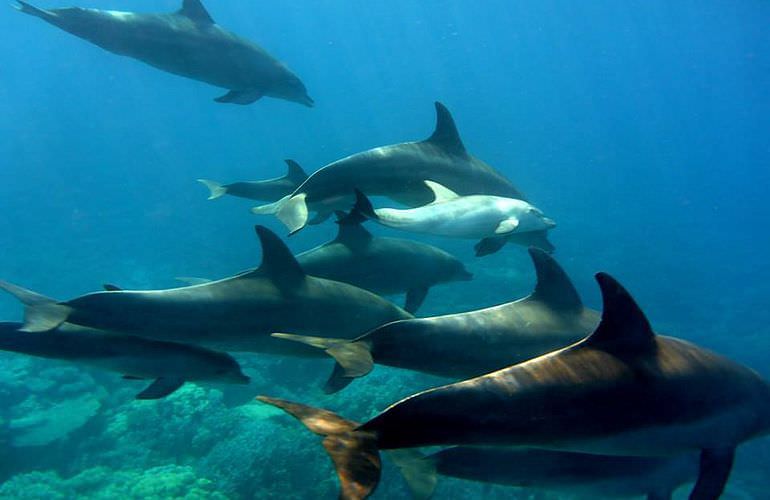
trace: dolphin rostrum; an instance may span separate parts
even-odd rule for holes
[[[294,191],[307,178],[307,174],[295,160],[285,159],[288,169],[287,174],[282,177],[258,181],[251,181],[237,182],[223,185],[215,181],[207,179],[198,179],[198,181],[207,187],[210,192],[209,201],[228,195],[255,200],[268,201],[275,201]]]
[[[172,393],[187,381],[238,384],[249,384],[249,377],[243,374],[237,361],[227,353],[219,352],[192,345],[146,339],[135,336],[108,332],[66,324],[48,332],[30,333],[21,331],[22,323],[0,323],[0,350],[14,352],[44,358],[60,360],[120,373],[127,379],[153,380],[152,384],[137,395],[136,399],[158,399]]]
[[[377,485],[380,474],[379,450],[448,445],[485,446],[520,446],[586,453],[628,456],[665,456],[700,451],[698,479],[690,495],[690,500],[715,500],[721,495],[731,471],[736,446],[744,441],[770,432],[770,385],[750,369],[683,340],[656,335],[644,314],[626,290],[610,276],[600,272],[596,277],[602,292],[603,310],[600,326],[587,338],[568,347],[486,375],[418,393],[396,403],[372,419],[360,425],[332,413],[283,400],[265,397],[259,399],[289,412],[315,433],[324,436],[324,446],[335,464],[342,483],[342,498],[366,498]]]
[[[694,452],[666,457],[611,456],[526,448],[460,447],[446,448],[425,457],[413,451],[401,459],[397,450],[390,455],[402,471],[416,499],[426,499],[430,497],[437,482],[437,475],[495,484],[528,488],[591,498],[647,496],[647,500],[671,500],[673,492],[681,485],[695,480],[698,468],[698,456]]]
[[[319,356],[315,349],[305,346],[300,349],[286,349],[285,344],[295,344],[271,338],[270,333],[295,328],[312,335],[341,329],[343,337],[350,338],[388,322],[413,316],[377,295],[348,284],[308,276],[281,240],[266,228],[257,225],[256,230],[262,245],[262,263],[260,267],[231,277],[197,285],[164,290],[140,291],[126,291],[120,290],[90,293],[65,302],[59,302],[0,280],[0,287],[14,295],[25,305],[25,331],[38,332],[53,329],[65,322],[83,326],[162,340],[199,344],[226,351],[245,351],[279,354]]]
[[[467,152],[450,113],[443,104],[436,102],[437,122],[433,134],[426,140],[385,146],[358,153],[334,162],[313,173],[294,193],[274,203],[254,208],[253,212],[259,214],[275,214],[293,234],[307,224],[323,221],[337,210],[346,210],[352,205],[354,189],[359,189],[369,196],[385,196],[411,207],[421,206],[433,201],[433,192],[425,185],[424,180],[432,180],[462,195],[475,194],[485,194],[524,200],[523,195],[502,175],[490,166]],[[309,223],[308,219],[311,211],[316,213],[316,217]]]
[[[215,101],[225,103],[250,104],[265,96],[283,99],[312,107],[314,102],[308,95],[304,84],[282,63],[274,58],[259,46],[224,29],[214,22],[200,0],[184,0],[181,9],[173,13],[150,14],[78,8],[40,9],[24,1],[17,0],[19,11],[40,18],[53,25],[113,53],[134,58],[164,71],[230,90]]]
[[[405,310],[414,314],[423,302],[431,285],[453,281],[469,281],[473,276],[458,259],[443,250],[421,242],[397,238],[375,237],[360,224],[363,220],[339,213],[338,233],[335,239],[320,246],[297,255],[297,259],[304,271],[310,275],[348,283],[381,295],[406,293]]]
[[[327,392],[334,392],[343,388],[355,378],[368,374],[376,363],[461,380],[498,370],[575,343],[593,331],[599,321],[599,313],[585,307],[568,276],[553,258],[539,249],[530,248],[529,252],[533,262],[537,278],[535,290],[528,296],[519,300],[475,311],[425,318],[402,320],[386,324],[353,340],[309,337],[277,333],[274,337],[301,342],[322,349],[337,361],[325,388]]]
[[[487,195],[472,195],[462,196],[435,182],[426,179],[425,183],[434,194],[434,200],[429,204],[418,207],[406,209],[384,208],[374,209],[368,198],[360,190],[356,190],[356,202],[352,211],[355,215],[365,217],[384,226],[411,232],[441,236],[484,240],[512,235],[541,234],[555,227],[555,222],[544,215],[542,211],[523,200]]]

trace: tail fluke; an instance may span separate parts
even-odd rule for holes
[[[25,306],[24,317],[24,326],[20,331],[33,332],[41,332],[51,330],[59,326],[66,321],[71,311],[70,307],[63,305],[52,299],[4,281],[0,281],[0,289],[4,290],[17,298]]]
[[[390,450],[386,453],[399,469],[411,492],[414,500],[426,500],[432,497],[437,483],[437,474],[435,460],[430,456],[426,456],[417,450],[411,449],[397,449],[395,450]]]
[[[273,333],[272,336],[276,338],[298,342],[323,350],[337,362],[323,390],[328,394],[337,392],[347,386],[353,379],[363,377],[372,371],[374,363],[369,342],[362,340],[356,341],[319,337],[306,336],[283,333]]]
[[[197,181],[204,185],[209,189],[210,193],[208,200],[213,200],[219,198],[223,196],[227,193],[227,188],[219,183],[215,181],[206,179],[197,179]]]
[[[334,464],[341,484],[340,498],[344,500],[359,500],[367,498],[377,487],[381,472],[381,462],[375,434],[357,430],[359,424],[345,419],[329,411],[266,396],[258,396],[258,400],[282,409],[297,419],[312,432],[324,437],[323,445]]]

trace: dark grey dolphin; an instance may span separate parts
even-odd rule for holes
[[[339,229],[336,239],[297,255],[297,259],[304,270],[310,275],[348,283],[381,295],[406,293],[405,310],[414,314],[423,302],[431,286],[452,281],[466,281],[472,279],[472,274],[466,270],[463,263],[447,252],[428,244],[397,238],[375,237],[361,225],[362,219],[342,215],[338,221]]]
[[[294,191],[308,177],[300,165],[292,159],[285,160],[288,167],[287,174],[282,177],[258,181],[237,182],[223,185],[215,181],[206,179],[198,179],[198,181],[207,187],[210,192],[209,200],[217,199],[225,195],[229,195],[253,200],[274,201],[279,199]]]
[[[402,470],[413,491],[413,496],[418,499],[430,497],[438,475],[488,483],[550,491],[591,498],[647,496],[647,500],[670,500],[674,491],[681,485],[696,480],[698,468],[698,456],[694,452],[670,457],[647,457],[613,456],[523,448],[451,447],[424,457],[404,461]]]
[[[585,307],[569,278],[555,260],[543,251],[531,247],[530,253],[538,280],[534,292],[525,298],[484,309],[462,313],[397,321],[382,326],[351,341],[280,334],[273,336],[306,343],[323,349],[337,361],[326,388],[327,392],[339,391],[355,378],[368,374],[373,369],[373,363],[408,369],[455,379],[464,379],[495,371],[575,343],[593,331],[599,321],[599,313]]]
[[[154,380],[151,385],[137,395],[137,399],[158,399],[172,393],[187,381],[194,381],[236,384],[249,384],[249,378],[243,374],[237,361],[228,354],[190,345],[146,339],[134,336],[107,332],[68,324],[64,324],[53,330],[41,333],[31,333],[20,331],[23,325],[19,323],[0,323],[0,350],[14,352],[39,357],[67,361],[123,374],[126,379],[147,379]]]
[[[731,470],[736,446],[744,441],[770,432],[770,386],[755,371],[680,339],[654,335],[647,318],[626,290],[609,275],[599,273],[596,277],[602,291],[604,309],[600,325],[587,339],[553,353],[483,376],[418,393],[395,404],[361,426],[327,411],[264,396],[259,399],[288,411],[314,432],[325,437],[323,444],[334,461],[342,482],[342,498],[365,498],[377,487],[380,471],[379,450],[448,445],[491,446],[523,446],[586,453],[627,456],[665,456],[700,451],[699,477],[689,497],[694,500],[715,500],[721,495]]]
[[[347,210],[355,201],[354,190],[359,189],[368,196],[385,196],[411,207],[424,205],[433,201],[433,192],[424,184],[425,179],[435,181],[461,195],[484,194],[525,200],[523,196],[508,180],[489,165],[469,154],[464,147],[451,114],[441,103],[436,102],[437,123],[433,134],[426,140],[379,147],[338,160],[316,171],[292,194],[272,204],[254,208],[253,212],[259,214],[275,214],[287,227],[292,234],[308,224],[309,211],[317,212],[313,222],[323,221],[337,210]],[[543,233],[528,236],[535,245],[547,250],[552,250]]]
[[[257,45],[226,30],[216,24],[199,0],[184,0],[182,8],[175,13],[149,14],[78,8],[69,8],[44,10],[18,0],[19,11],[38,17],[55,26],[113,53],[134,58],[164,71],[231,90],[215,101],[239,104],[250,104],[264,96],[279,98],[312,107],[313,101],[307,94],[304,84],[288,68]]]
[[[278,329],[295,328],[315,334],[341,329],[342,335],[351,338],[387,322],[413,316],[381,297],[348,284],[307,276],[281,239],[265,228],[258,225],[256,229],[262,245],[263,255],[261,267],[227,278],[198,285],[164,290],[142,291],[111,291],[91,293],[65,302],[59,302],[5,282],[0,282],[0,287],[14,295],[25,304],[25,330],[33,332],[53,329],[65,322],[83,326],[165,340],[199,344],[228,351],[244,351],[296,355],[318,356],[323,354],[306,346],[286,348],[285,344],[295,344],[271,338],[270,334]]]

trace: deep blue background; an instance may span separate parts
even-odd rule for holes
[[[229,181],[282,175],[284,158],[294,158],[311,171],[337,158],[375,146],[427,137],[434,126],[433,100],[441,100],[452,110],[468,149],[509,176],[536,204],[560,223],[553,235],[557,254],[591,305],[599,306],[592,274],[600,269],[616,274],[637,297],[658,329],[717,348],[762,370],[770,350],[768,198],[770,181],[770,3],[759,1],[423,1],[231,1],[207,3],[212,16],[223,26],[258,42],[301,76],[317,104],[314,110],[269,98],[247,107],[215,104],[212,99],[225,91],[157,71],[138,62],[113,55],[11,9],[0,9],[0,30],[4,38],[0,90],[0,277],[62,299],[96,289],[105,281],[129,287],[170,287],[176,275],[223,276],[258,263],[259,251],[251,226],[261,222],[285,234],[275,219],[250,215],[248,202],[229,198],[209,203],[198,176]],[[481,275],[478,281],[452,288],[454,309],[460,296],[464,310],[510,299],[530,282],[510,284],[511,261],[526,267],[525,251],[512,247],[484,260],[473,259],[470,242],[443,242]],[[179,3],[167,0],[123,2],[105,0],[82,6],[150,11],[175,10]],[[328,238],[334,229],[327,225],[309,229],[289,241],[296,251]],[[18,319],[21,310],[12,298],[0,295],[0,318]],[[426,312],[447,311],[441,293],[430,296]]]

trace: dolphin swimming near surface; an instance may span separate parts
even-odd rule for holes
[[[473,276],[457,258],[434,246],[411,240],[374,236],[361,225],[363,220],[339,213],[338,233],[335,239],[296,256],[304,271],[310,275],[348,283],[381,295],[406,293],[405,310],[414,314],[424,301],[431,286],[452,281],[469,281]]]
[[[683,340],[655,334],[643,312],[625,289],[610,276],[600,272],[596,277],[602,292],[603,310],[600,326],[587,338],[568,347],[487,375],[417,393],[395,404],[361,425],[327,411],[261,395],[260,400],[286,410],[312,431],[324,437],[323,444],[335,464],[342,486],[341,498],[365,498],[376,488],[380,474],[379,450],[452,445],[483,446],[519,446],[586,453],[627,456],[667,456],[698,451],[700,455],[698,475],[690,500],[712,500],[720,497],[731,471],[737,444],[770,432],[770,385],[750,369]]]
[[[575,343],[593,331],[599,321],[599,313],[585,307],[568,276],[553,258],[539,249],[530,248],[529,252],[535,268],[537,283],[533,293],[522,299],[475,311],[432,317],[394,321],[352,340],[307,337],[289,334],[275,333],[275,337],[304,343],[322,349],[337,361],[325,388],[326,392],[335,392],[345,387],[355,378],[368,374],[375,363],[461,380],[498,370]]]
[[[80,8],[40,9],[24,1],[18,0],[18,11],[38,17],[55,26],[113,53],[134,58],[164,71],[228,89],[228,93],[216,99],[219,103],[250,104],[265,96],[296,102],[312,108],[313,102],[300,79],[285,66],[257,45],[226,30],[216,24],[200,0],[184,0],[181,9],[172,13],[148,14]]]
[[[137,395],[136,399],[158,399],[172,393],[188,381],[236,384],[248,384],[250,379],[243,374],[237,361],[227,353],[219,352],[192,345],[146,339],[130,335],[113,333],[67,324],[63,324],[51,331],[38,333],[21,332],[22,323],[0,323],[0,350],[14,352],[39,357],[67,361],[123,374],[126,379],[153,380],[152,384]]]
[[[352,338],[388,322],[413,316],[379,296],[348,284],[308,276],[281,240],[266,228],[257,225],[256,230],[262,245],[262,263],[260,267],[231,277],[197,285],[164,290],[138,291],[120,290],[90,293],[65,302],[59,302],[0,280],[0,287],[17,297],[25,306],[25,332],[39,332],[53,329],[66,322],[82,326],[164,340],[198,344],[226,351],[242,351],[316,357],[324,355],[307,346],[286,348],[285,344],[295,344],[271,338],[270,333],[277,331],[290,331],[294,328],[313,335],[340,330],[343,337]]]
[[[484,240],[513,234],[542,233],[551,229],[556,225],[553,220],[545,216],[541,210],[522,200],[488,195],[472,195],[462,196],[433,181],[426,180],[425,183],[434,194],[434,200],[429,204],[414,208],[404,209],[386,208],[374,209],[368,198],[361,191],[356,190],[356,203],[352,212],[357,216],[362,216],[385,226],[411,232],[441,236]]]
[[[368,196],[384,196],[411,207],[425,205],[433,200],[433,192],[425,185],[424,180],[433,180],[462,195],[485,194],[524,200],[523,195],[502,175],[490,166],[467,153],[450,112],[443,104],[436,102],[436,127],[432,135],[426,140],[379,147],[349,156],[325,166],[314,173],[293,193],[274,203],[253,208],[255,214],[275,214],[293,234],[309,223],[320,223],[337,210],[348,210],[354,201],[354,190],[359,189]],[[543,232],[540,247],[547,250]],[[308,221],[310,212],[317,213],[312,221]]]
[[[223,185],[215,181],[207,179],[198,179],[198,181],[207,187],[210,192],[209,201],[228,195],[255,200],[270,201],[275,201],[294,191],[308,177],[300,165],[293,160],[288,159],[284,161],[288,167],[287,174],[282,177],[258,181],[237,182]]]
[[[438,475],[475,481],[555,492],[589,498],[626,497],[645,495],[648,500],[670,500],[674,491],[681,485],[696,480],[698,467],[698,456],[695,452],[668,457],[650,457],[612,456],[525,448],[451,447],[426,456],[412,452],[407,460],[394,460],[400,466],[416,500],[431,497]]]

